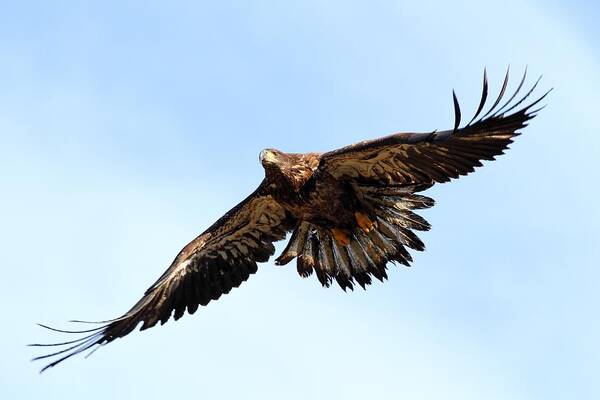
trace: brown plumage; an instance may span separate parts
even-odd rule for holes
[[[398,262],[408,266],[412,259],[407,249],[423,251],[425,246],[413,231],[427,231],[431,225],[412,210],[432,207],[435,201],[418,193],[432,186],[472,172],[484,160],[492,160],[503,152],[538,110],[532,110],[549,92],[525,107],[518,108],[532,92],[539,80],[525,96],[515,101],[525,81],[525,74],[511,98],[499,107],[509,80],[507,72],[500,94],[486,113],[476,121],[486,105],[488,89],[485,72],[481,101],[475,115],[467,125],[459,129],[461,115],[456,96],[453,95],[456,119],[454,129],[424,133],[399,133],[378,139],[359,143],[326,153],[289,154],[273,149],[262,150],[260,159],[265,171],[265,179],[254,192],[181,250],[169,268],[131,309],[119,318],[104,322],[97,328],[80,331],[65,331],[43,326],[61,332],[90,334],[82,338],[55,344],[36,344],[32,346],[65,346],[61,350],[35,359],[55,358],[44,370],[96,345],[103,345],[128,334],[141,323],[141,330],[165,323],[173,314],[175,321],[184,315],[186,309],[190,314],[238,286],[257,270],[257,262],[266,262],[275,252],[273,242],[285,239],[287,233],[291,231],[291,236],[283,252],[274,262],[283,266],[295,258],[299,274],[305,278],[314,272],[321,284],[328,287],[335,280],[342,289],[353,288],[356,283],[364,288],[371,283],[372,277],[382,280],[387,278],[386,269],[388,262]]]

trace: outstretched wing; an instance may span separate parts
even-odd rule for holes
[[[255,192],[227,213],[203,233],[182,249],[166,272],[147,290],[142,298],[124,315],[114,320],[104,321],[104,325],[94,329],[79,331],[65,331],[43,326],[49,329],[67,333],[89,333],[89,335],[79,339],[55,344],[35,344],[31,346],[65,346],[59,351],[38,357],[33,360],[45,359],[55,357],[54,361],[44,367],[42,371],[55,365],[74,355],[98,345],[104,345],[133,331],[142,322],[141,331],[154,326],[159,322],[164,325],[174,311],[174,319],[178,320],[185,312],[186,308],[191,315],[196,311],[199,305],[205,305],[238,286],[257,270],[257,262],[266,262],[275,250],[272,242],[284,239],[287,232],[292,226],[292,222],[284,209],[267,194],[262,184]]]
[[[376,183],[393,184],[418,184],[444,182],[472,172],[474,168],[482,165],[480,160],[493,160],[505,150],[512,141],[513,137],[519,135],[517,131],[527,125],[527,121],[533,118],[538,110],[532,110],[550,91],[527,106],[517,109],[529,96],[538,84],[539,79],[523,97],[515,101],[525,81],[526,71],[516,91],[501,107],[499,105],[505,93],[509,75],[507,71],[501,91],[492,106],[480,119],[475,121],[485,107],[488,91],[487,77],[484,71],[483,93],[476,114],[467,125],[459,129],[461,114],[459,105],[454,93],[455,121],[454,129],[424,133],[399,133],[378,139],[358,143],[321,155],[319,170],[326,172],[339,179],[345,178],[368,184]]]

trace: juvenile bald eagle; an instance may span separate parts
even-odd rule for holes
[[[142,322],[141,330],[165,323],[173,313],[175,321],[183,316],[186,309],[190,314],[238,286],[257,271],[257,263],[268,261],[275,251],[273,242],[285,239],[287,232],[292,236],[283,252],[274,262],[279,265],[285,265],[295,258],[298,272],[304,278],[314,273],[323,286],[328,287],[335,280],[342,289],[352,289],[356,283],[364,289],[374,277],[381,281],[387,278],[386,267],[389,261],[408,265],[412,260],[407,248],[424,251],[424,244],[413,231],[424,231],[430,229],[430,224],[411,210],[433,207],[435,201],[418,193],[432,186],[472,172],[484,160],[492,160],[503,152],[539,109],[532,110],[548,93],[526,106],[519,108],[537,86],[539,79],[523,97],[515,100],[525,81],[525,73],[513,95],[499,107],[508,83],[508,70],[500,92],[488,111],[479,119],[487,101],[488,87],[485,71],[481,99],[475,115],[468,124],[459,129],[461,116],[459,105],[454,92],[455,123],[453,129],[423,133],[399,133],[378,139],[359,143],[326,153],[289,154],[275,149],[262,150],[260,160],[265,171],[265,178],[254,192],[182,249],[170,266],[133,307],[119,318],[102,322],[98,328],[79,331],[66,331],[45,327],[60,332],[89,334],[79,339],[53,344],[36,344],[32,346],[65,346],[59,351],[38,357],[33,360],[55,357],[42,371],[96,345],[104,345],[130,333]]]

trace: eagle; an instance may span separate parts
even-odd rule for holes
[[[116,319],[97,322],[73,321],[100,325],[91,329],[63,330],[40,324],[44,328],[64,333],[79,333],[84,337],[58,343],[32,344],[32,346],[58,346],[57,351],[34,358],[49,362],[41,372],[79,353],[97,348],[129,334],[141,323],[141,331],[165,323],[173,316],[176,321],[187,312],[191,314],[239,286],[257,271],[257,264],[267,262],[275,252],[274,243],[291,235],[284,250],[275,260],[276,265],[285,265],[295,259],[300,277],[315,275],[324,288],[335,282],[345,291],[358,285],[364,289],[375,279],[387,280],[386,266],[391,262],[409,266],[412,260],[409,250],[424,251],[425,245],[414,232],[430,230],[430,223],[413,211],[433,207],[434,200],[419,193],[438,183],[444,183],[470,173],[485,160],[493,160],[504,152],[519,132],[543,107],[534,108],[552,89],[524,105],[540,81],[541,76],[525,94],[520,96],[527,74],[526,68],[518,86],[507,100],[503,101],[509,79],[508,69],[496,99],[485,113],[488,94],[487,74],[484,69],[482,95],[476,112],[467,124],[460,128],[461,113],[456,94],[452,92],[455,120],[453,129],[420,133],[397,133],[377,139],[360,142],[330,152],[295,154],[273,149],[262,150],[259,158],[266,175],[256,190],[183,248],[168,268],[131,309]]]

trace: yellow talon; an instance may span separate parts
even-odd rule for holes
[[[344,229],[335,228],[331,228],[331,231],[336,241],[343,246],[349,245],[350,241],[349,231],[348,231]]]
[[[356,221],[361,229],[365,232],[367,233],[374,229],[375,227],[375,223],[369,219],[368,215],[365,214],[361,212],[358,211],[354,213],[354,214]]]

